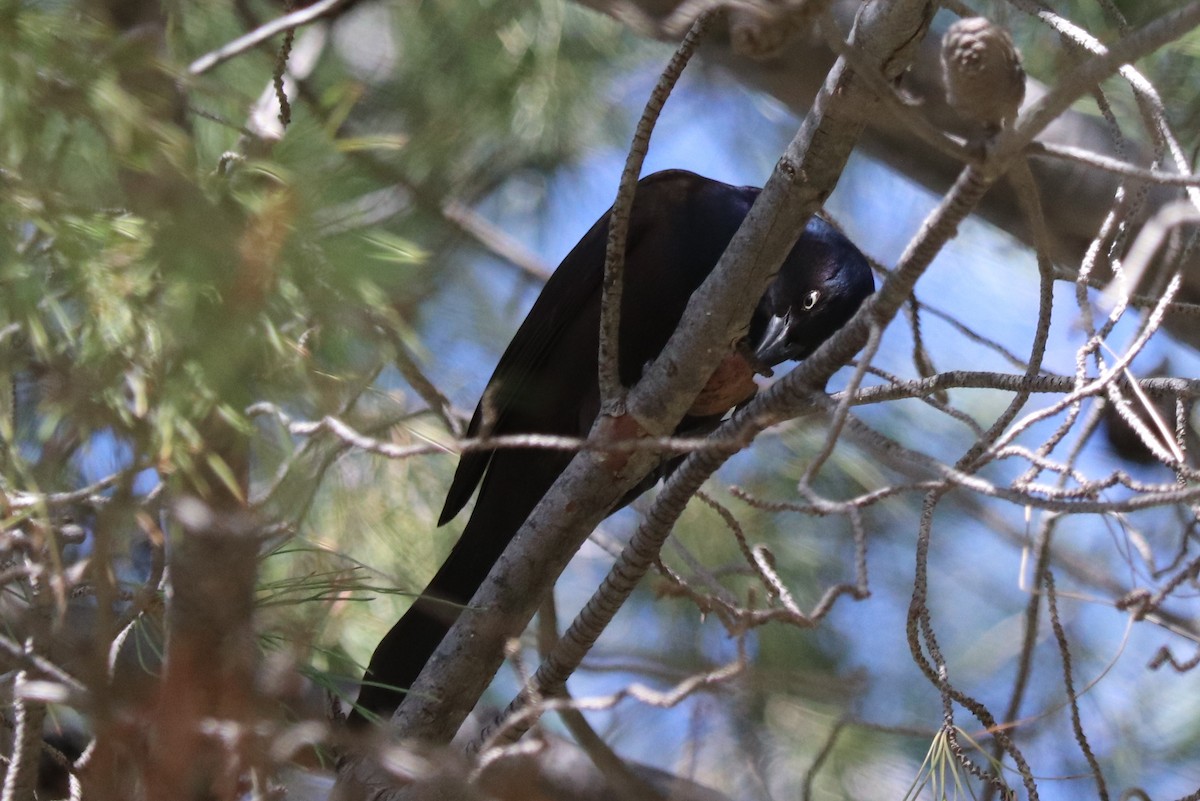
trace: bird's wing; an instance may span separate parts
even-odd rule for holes
[[[545,365],[546,358],[568,325],[576,322],[581,310],[600,293],[610,214],[606,210],[563,260],[548,281],[500,359],[468,426],[467,436],[480,435],[485,416],[492,418],[491,434],[526,433],[513,431],[508,423],[514,400],[522,395]],[[654,216],[653,210],[662,204],[655,202],[663,189],[699,178],[690,173],[672,170],[657,173],[641,182],[630,224],[626,253],[634,251],[641,235]],[[439,518],[439,525],[446,523],[464,507],[486,471],[495,451],[481,450],[462,454]],[[490,404],[489,414],[485,415],[485,404]]]
[[[597,222],[564,259],[549,280],[500,359],[468,426],[467,437],[480,435],[484,417],[489,416],[493,423],[488,433],[497,435],[513,433],[506,424],[515,398],[519,397],[531,379],[542,367],[549,352],[565,327],[574,320],[579,310],[600,290],[608,225],[607,214]],[[438,525],[451,520],[466,504],[487,468],[494,451],[480,450],[463,453],[447,495]],[[485,404],[492,406],[485,416]]]

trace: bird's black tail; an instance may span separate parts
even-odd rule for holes
[[[571,454],[534,450],[511,450],[496,453],[464,532],[447,559],[422,594],[378,644],[365,673],[356,706],[348,719],[351,727],[364,726],[371,714],[386,718],[394,711],[491,569],[544,492],[570,460]]]
[[[364,712],[386,717],[397,707],[449,630],[486,576],[492,564],[499,556],[499,551],[490,560],[479,550],[492,542],[494,538],[472,536],[473,517],[460,541],[421,595],[378,644],[367,667],[356,706],[348,719],[352,726],[365,724],[367,717]]]

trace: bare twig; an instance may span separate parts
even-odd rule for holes
[[[623,413],[625,391],[620,381],[618,365],[621,307],[627,236],[638,181],[654,127],[665,103],[709,25],[712,14],[706,13],[695,20],[653,90],[635,130],[610,216],[602,288],[599,357],[599,379],[603,414],[617,415]]]
[[[1065,633],[1059,614],[1053,574],[1047,570],[1043,578],[1047,599],[1049,617],[1063,665],[1063,683],[1067,693],[1073,731],[1077,742],[1088,763],[1102,801],[1108,801],[1109,796],[1101,768],[1093,752],[1082,726],[1072,672],[1070,652]]]
[[[217,66],[250,50],[276,35],[339,13],[356,0],[319,0],[313,4],[287,14],[260,27],[193,61],[188,68],[189,74],[195,76],[205,73]]]

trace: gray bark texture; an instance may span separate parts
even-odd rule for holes
[[[716,25],[697,55],[700,60],[717,65],[744,85],[772,95],[799,115],[807,111],[836,57],[810,19],[799,18],[799,26],[780,22],[763,23],[767,32],[746,33],[747,26],[734,12],[729,21]],[[1121,176],[1072,161],[1037,156],[1030,161],[1052,239],[1052,257],[1066,275],[1073,275],[1110,209],[1122,180]],[[881,106],[868,120],[860,145],[862,151],[938,194],[946,193],[963,165],[916,135]],[[953,18],[942,14],[922,42],[899,88],[932,127],[964,138],[977,132],[947,104],[940,66],[940,33]],[[1065,112],[1039,136],[1037,141],[1080,148],[1148,168],[1153,157],[1147,149],[1131,142],[1125,155],[1119,154],[1104,120],[1074,110]],[[677,21],[686,14],[678,0],[577,0],[580,4],[616,17],[642,34],[670,40]],[[977,210],[984,218],[1032,247],[1032,232],[1020,215],[1015,191],[1002,181],[989,192]],[[1176,339],[1200,349],[1200,328],[1194,315],[1168,314],[1164,326]],[[1138,226],[1161,208],[1182,195],[1178,187],[1150,186],[1144,212],[1135,219]],[[1200,273],[1194,256],[1184,268],[1185,282],[1176,301],[1200,304]],[[832,0],[832,11],[843,31],[849,31],[859,0]],[[1045,95],[1046,87],[1031,78],[1027,81],[1025,106]],[[1138,290],[1150,292],[1164,280],[1151,268]],[[1137,184],[1124,178],[1129,190]]]

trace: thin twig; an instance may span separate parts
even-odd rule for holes
[[[601,394],[601,413],[614,415],[623,413],[625,391],[620,381],[619,368],[621,303],[628,231],[637,185],[654,127],[666,101],[699,44],[712,18],[712,13],[705,13],[695,20],[661,75],[646,104],[632,139],[609,220],[601,299],[601,317],[599,339],[599,382]]]
[[[215,50],[193,61],[188,68],[189,75],[198,76],[227,61],[246,52],[276,35],[294,29],[340,12],[357,0],[319,0],[313,4],[287,14],[243,35]]]
[[[1062,661],[1063,684],[1067,694],[1073,730],[1076,740],[1088,763],[1102,801],[1108,801],[1109,797],[1102,771],[1083,729],[1073,679],[1070,652],[1065,633],[1059,614],[1053,572],[1047,571],[1043,578],[1047,598],[1049,618]]]

